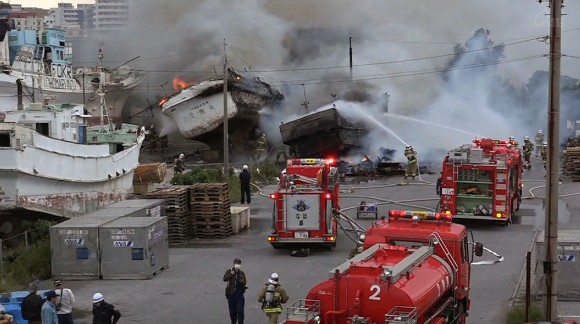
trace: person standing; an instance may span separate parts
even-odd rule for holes
[[[58,296],[56,306],[59,324],[73,324],[72,308],[75,303],[75,298],[73,292],[69,289],[63,287],[61,280],[54,280],[55,291]]]
[[[22,300],[21,307],[21,312],[23,319],[27,320],[29,324],[42,324],[41,314],[41,310],[43,305],[43,298],[37,294],[38,288],[36,282],[30,283],[28,288],[29,294]]]
[[[404,179],[406,183],[408,177],[411,176],[414,181],[416,175],[417,169],[417,154],[414,149],[410,146],[407,146],[406,150],[405,151],[405,156],[408,160],[407,168],[406,169]]]
[[[239,258],[235,258],[233,262],[233,267],[227,269],[223,277],[223,281],[228,283],[225,290],[225,295],[228,301],[229,312],[231,321],[231,324],[243,324],[244,320],[244,311],[245,301],[244,294],[247,288],[246,284],[247,284],[245,273],[241,269],[241,261]]]
[[[442,187],[441,189],[442,183],[442,173],[441,171],[440,175],[437,180],[436,185],[436,192],[438,196],[441,196],[442,194]]]
[[[56,305],[58,297],[55,291],[48,291],[46,294],[46,300],[41,308],[41,316],[42,324],[59,324],[56,308]]]
[[[114,306],[104,301],[104,296],[100,293],[95,293],[93,296],[93,324],[116,324],[119,320],[122,314]]]
[[[239,175],[240,182],[241,188],[241,204],[244,204],[246,200],[249,205],[251,202],[251,184],[250,186],[251,179],[251,175],[248,169],[248,165],[243,165],[242,171]]]
[[[540,154],[541,156],[542,146],[544,142],[544,135],[541,129],[540,129],[536,135],[535,138],[535,155],[537,158]]]
[[[279,275],[276,273],[272,273],[269,278],[268,281],[258,294],[258,302],[262,302],[262,309],[267,316],[269,320],[268,324],[277,324],[279,316],[282,312],[282,308],[281,304],[287,302],[289,298],[286,292],[281,286],[279,282]]]

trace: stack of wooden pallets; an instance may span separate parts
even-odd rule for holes
[[[192,228],[190,219],[189,188],[188,186],[170,186],[172,187],[159,188],[147,193],[145,196],[146,198],[165,199],[166,203],[165,209],[168,222],[168,230],[169,244],[172,245],[187,243],[192,237]]]
[[[580,138],[569,138],[567,142],[566,148],[563,153],[563,173],[568,176],[574,181],[580,181]]]
[[[225,183],[201,183],[192,185],[190,189],[191,219],[191,223],[193,227],[193,236],[196,238],[224,238],[230,236],[233,232],[231,218],[228,185]]]

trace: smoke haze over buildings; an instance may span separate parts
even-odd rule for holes
[[[270,138],[280,137],[277,125],[290,117],[305,113],[304,90],[311,110],[339,99],[353,101],[376,114],[378,120],[383,120],[388,92],[388,112],[409,116],[487,136],[502,137],[514,135],[521,141],[524,134],[533,137],[538,128],[544,129],[547,112],[547,74],[539,71],[548,69],[548,46],[543,37],[549,33],[548,9],[545,3],[500,1],[460,2],[449,0],[425,0],[418,4],[400,1],[371,0],[355,3],[344,0],[304,0],[282,1],[248,0],[167,1],[139,0],[131,10],[131,24],[128,30],[100,43],[108,60],[122,62],[138,55],[140,59],[131,64],[148,71],[148,77],[137,93],[155,102],[163,93],[160,85],[177,77],[194,83],[222,71],[223,40],[227,42],[228,61],[235,69],[253,72],[286,94],[284,111],[267,112]],[[395,122],[401,137],[419,150],[451,148],[474,138],[470,135],[431,125],[400,119]],[[562,75],[566,75],[567,94],[562,94],[562,116],[578,118],[569,114],[578,102],[580,66],[577,58],[563,56]],[[580,12],[580,2],[567,2],[564,11],[562,51],[564,55],[580,57],[580,42],[569,41],[580,37],[580,24],[574,25],[573,13]],[[349,37],[352,37],[354,65],[353,78],[357,83],[349,83]],[[394,117],[384,121],[393,127]],[[385,143],[400,149],[401,143]],[[143,103],[133,102],[141,108]]]

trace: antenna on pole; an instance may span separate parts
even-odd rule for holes
[[[305,84],[304,83],[300,85],[304,86],[303,87],[304,93],[304,100],[303,104],[300,104],[305,107],[305,108],[308,113],[308,107],[309,103],[307,99],[305,87]]]
[[[560,100],[561,38],[561,14],[563,0],[549,0],[550,12],[550,28],[549,95],[548,118],[548,134],[547,138],[548,144],[546,174],[546,197],[544,238],[546,243],[545,258],[543,265],[546,286],[545,307],[545,319],[554,323],[557,319],[557,266],[558,224],[558,194],[559,168],[558,164],[559,146],[559,122]]]
[[[223,119],[223,147],[224,155],[223,153],[224,161],[224,176],[227,182],[229,178],[229,156],[228,119],[228,107],[227,109],[228,102],[227,98],[228,86],[228,65],[226,49],[227,43],[224,37],[223,46],[223,58],[224,62],[223,67],[223,78],[224,76],[223,85],[223,110],[224,114]]]

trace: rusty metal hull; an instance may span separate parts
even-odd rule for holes
[[[324,157],[329,154],[337,155],[341,155],[345,153],[349,150],[358,147],[361,143],[362,138],[367,134],[367,130],[362,124],[349,121],[341,115],[336,108],[330,108],[325,110],[319,111],[280,125],[280,130],[283,142],[292,147],[297,147],[300,156]]]
[[[133,172],[128,173],[122,177],[108,181],[88,184],[84,183],[67,182],[51,179],[41,179],[24,173],[0,171],[0,179],[2,179],[2,185],[0,193],[0,210],[7,211],[19,209],[31,210],[69,218],[97,210],[115,202],[126,199],[132,191],[132,184]]]

